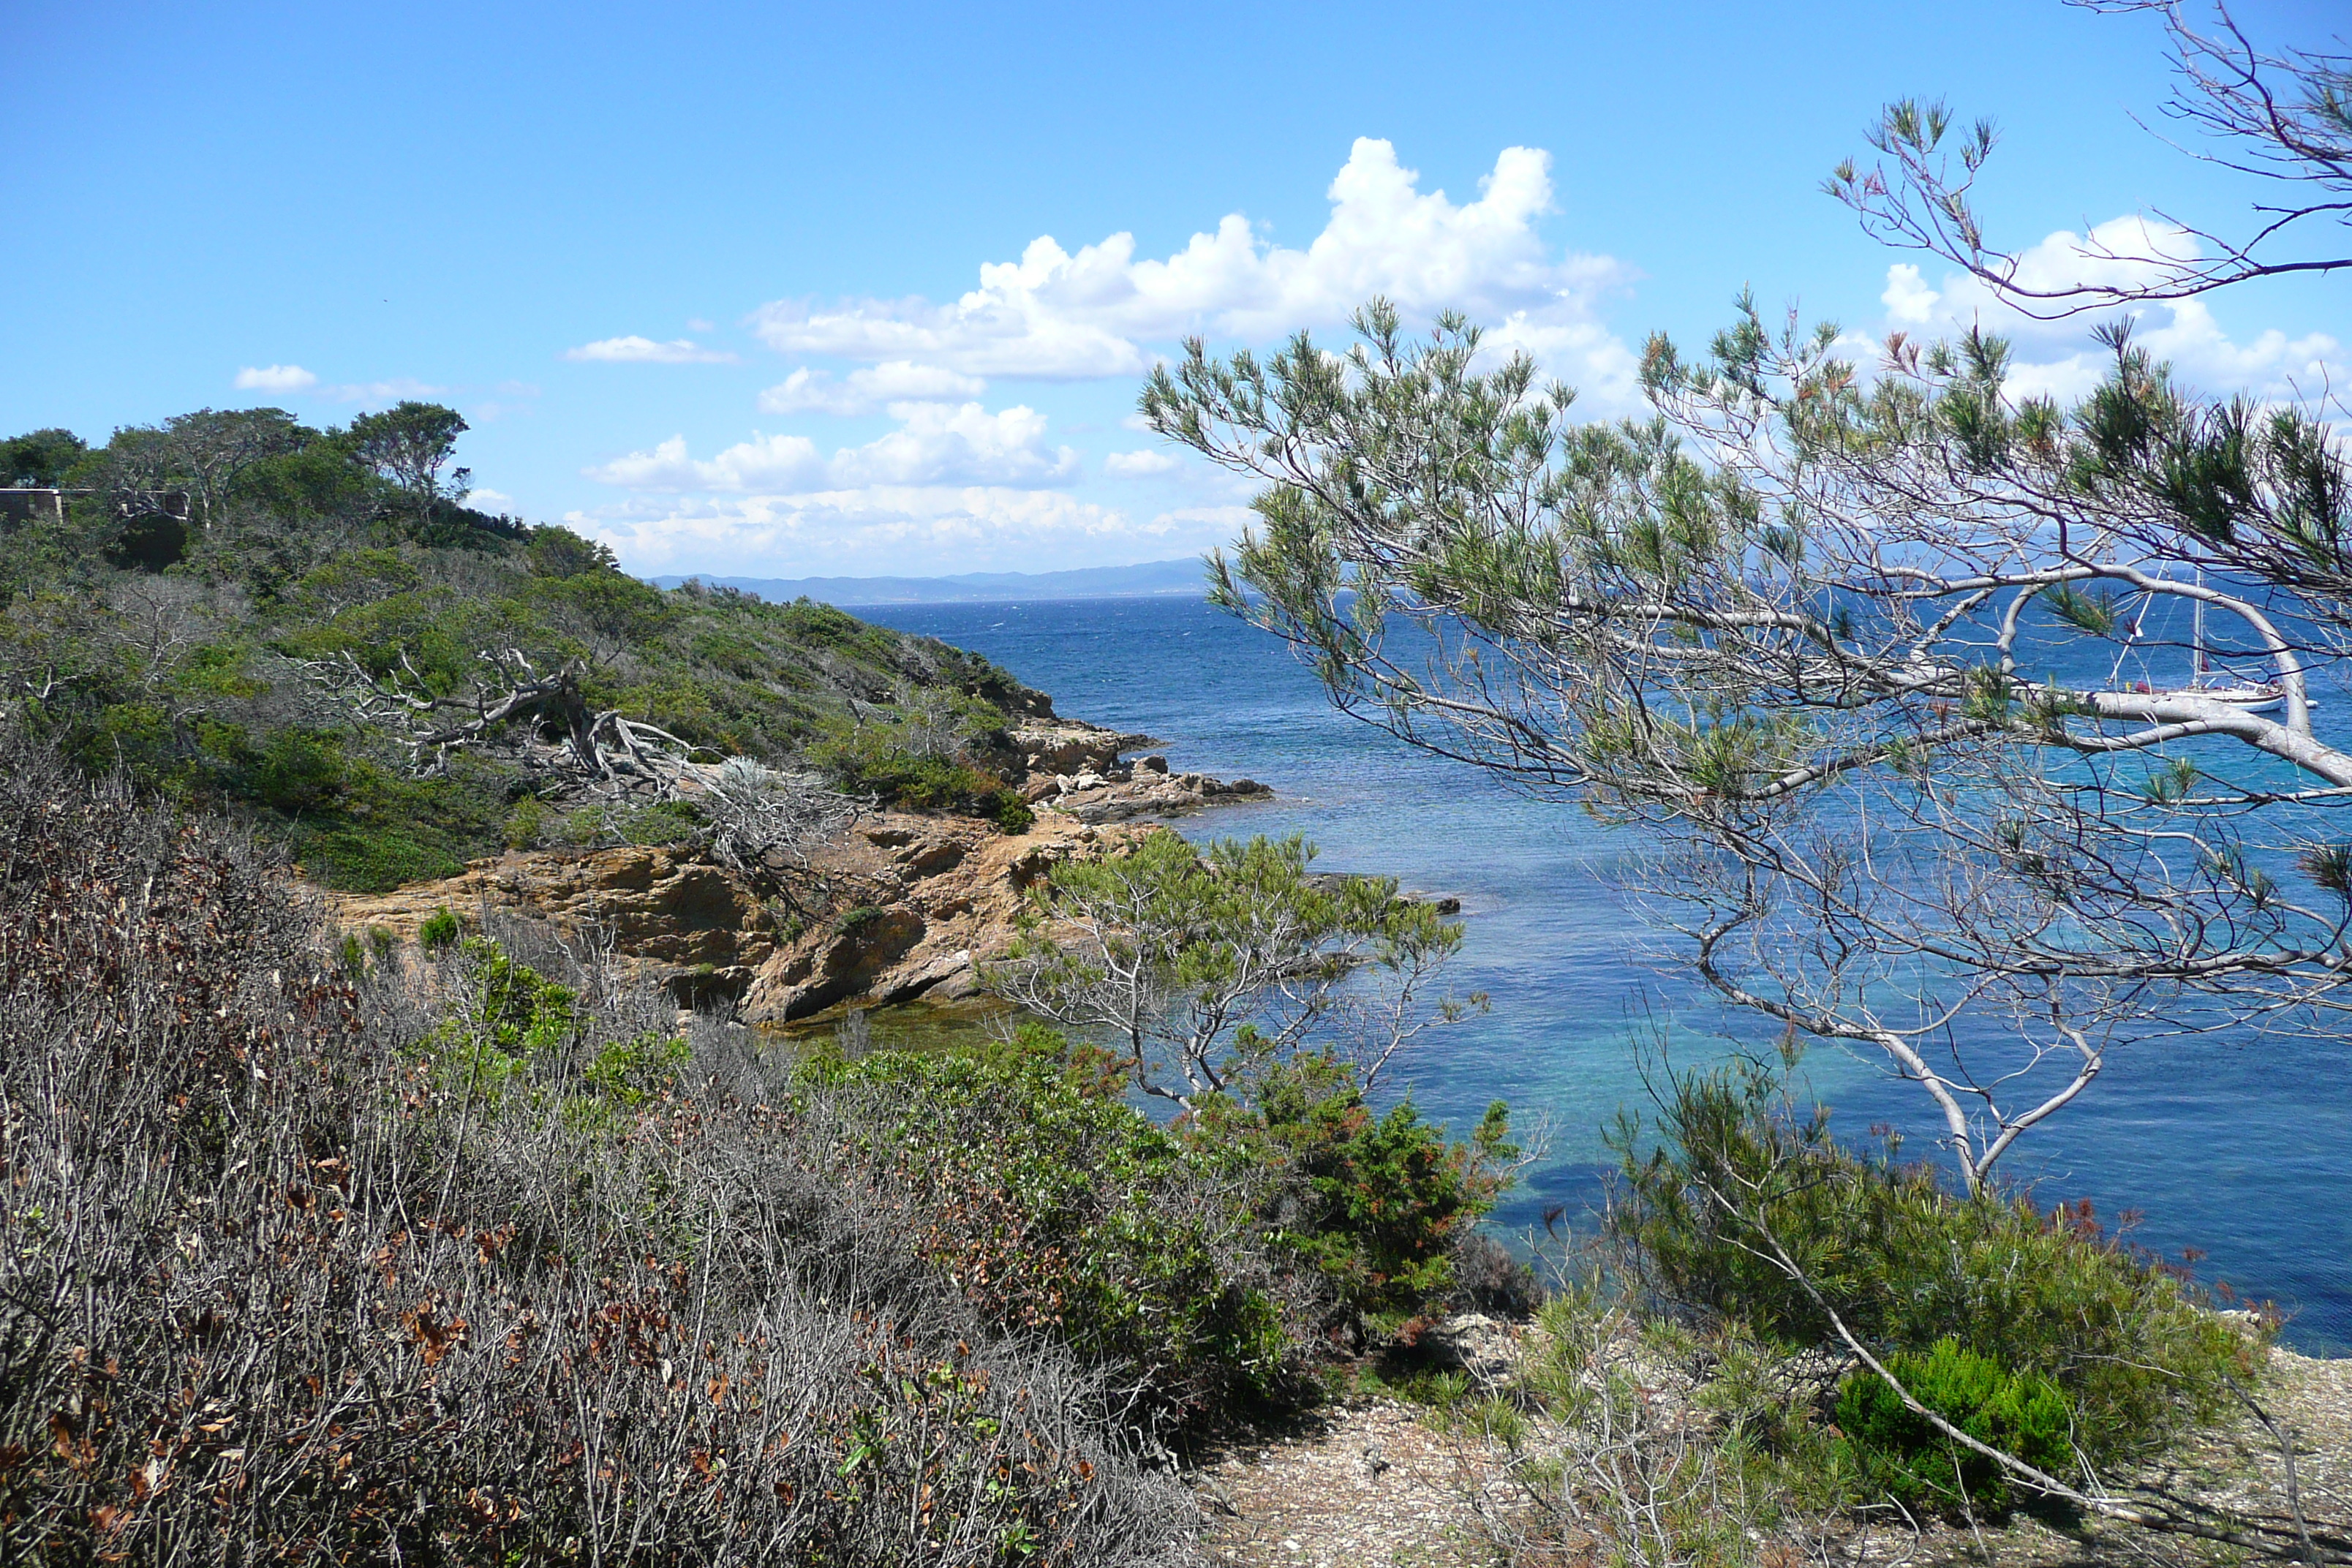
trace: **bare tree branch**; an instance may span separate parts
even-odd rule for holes
[[[2180,0],[2072,0],[2084,9],[2108,13],[2152,12],[2166,28],[2177,87],[2163,112],[2207,142],[2190,156],[2268,183],[2279,195],[2250,205],[2255,222],[2250,232],[2229,237],[2157,212],[2156,222],[2137,225],[2136,244],[2093,233],[2076,247],[2084,276],[2057,279],[2035,275],[2023,254],[1990,245],[1971,203],[1974,185],[1998,142],[1990,121],[1979,121],[1952,138],[1958,121],[1941,102],[1906,100],[1888,105],[1867,136],[1881,159],[1866,170],[1848,159],[1824,183],[1825,191],[1856,211],[1866,232],[1890,245],[1929,252],[1962,268],[2029,316],[2055,319],[2129,303],[2182,300],[2259,278],[2352,269],[2352,236],[2329,235],[2352,226],[2352,56],[2310,50],[2266,51],[2254,45],[2224,5],[2214,5],[2211,30],[2200,30]],[[2299,240],[2317,254],[2279,255],[2280,247]]]

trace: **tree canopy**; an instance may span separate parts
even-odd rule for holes
[[[87,445],[69,429],[52,427],[26,433],[0,443],[0,488],[53,488],[58,486],[86,454]]]
[[[1288,639],[1318,667],[1337,705],[1411,742],[1643,828],[1657,851],[1633,888],[1714,993],[1788,1033],[1874,1049],[1933,1100],[1962,1175],[1973,1187],[2023,1132],[2078,1096],[2118,1044],[2240,1018],[2281,1027],[2352,1001],[2352,857],[2327,813],[2352,795],[2352,755],[2312,727],[2313,685],[2352,645],[2352,468],[2315,409],[2195,397],[2111,322],[2103,384],[2072,405],[2012,391],[2008,345],[1984,332],[1928,345],[1890,337],[1876,365],[1856,364],[1833,325],[1769,321],[1747,299],[1703,353],[1655,337],[1643,361],[1645,418],[1588,424],[1524,354],[1496,360],[1458,315],[1413,340],[1387,302],[1368,304],[1343,354],[1301,333],[1273,357],[1213,357],[1197,339],[1147,384],[1140,409],[1157,432],[1262,483],[1255,526],[1212,569],[1216,600]]]

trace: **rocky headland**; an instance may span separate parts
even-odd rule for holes
[[[979,968],[1009,948],[1026,891],[1066,859],[1097,858],[1164,828],[1159,821],[1214,805],[1272,797],[1266,785],[1171,771],[1162,755],[1124,756],[1158,742],[1073,720],[1040,716],[1010,731],[1009,754],[993,759],[1036,810],[1033,826],[1014,835],[982,819],[889,810],[866,811],[785,878],[752,878],[689,845],[513,851],[468,862],[463,874],[378,894],[325,894],[344,927],[414,940],[419,926],[442,908],[469,918],[489,910],[545,921],[566,940],[606,948],[621,969],[666,986],[682,1005],[730,1004],[746,1022],[785,1025],[842,1006],[963,1000],[980,990]]]

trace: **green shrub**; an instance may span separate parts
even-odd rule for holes
[[[624,1106],[634,1107],[670,1090],[690,1051],[685,1039],[677,1035],[651,1031],[628,1039],[613,1041],[601,1047],[583,1070],[583,1079],[593,1087]]]
[[[343,792],[346,770],[341,738],[331,734],[291,729],[276,731],[268,738],[250,765],[244,789],[250,797],[274,809],[292,815],[317,811],[332,804]]]
[[[853,1062],[821,1058],[803,1070],[806,1081],[832,1089],[864,1088],[880,1102],[858,1131],[859,1153],[902,1186],[918,1246],[994,1322],[1051,1333],[1170,1415],[1193,1415],[1232,1396],[1276,1393],[1298,1368],[1296,1346],[1276,1292],[1276,1280],[1252,1246],[1257,1230],[1245,1193],[1223,1162],[1123,1104],[1098,1056],[1032,1026],[1016,1045],[990,1053],[925,1056],[879,1051]]]
[[[885,910],[874,906],[856,906],[845,911],[835,920],[832,929],[836,937],[855,939],[885,917]]]
[[[1969,1436],[2050,1474],[2062,1475],[2069,1467],[2074,1414],[2064,1395],[2046,1377],[2011,1373],[1946,1337],[1925,1354],[1897,1351],[1886,1359],[1887,1369],[1918,1402]],[[1842,1381],[1835,1403],[1835,1423],[1860,1459],[1859,1469],[1869,1486],[1906,1504],[2006,1508],[2013,1497],[2010,1477],[1997,1463],[1950,1439],[1904,1404],[1885,1380],[1862,1367]]]
[[[542,803],[537,795],[526,795],[516,805],[508,816],[504,830],[505,840],[511,848],[523,849],[533,847],[545,830],[546,812]]]
[[[543,814],[524,821],[536,821],[535,837],[577,848],[609,847],[623,845],[656,847],[694,843],[707,831],[700,811],[689,802],[675,801],[617,809],[610,805],[592,805],[568,811],[550,827]],[[509,843],[515,840],[517,815],[509,814],[507,831]],[[516,808],[519,815],[531,803]]]
[[[1025,831],[1033,817],[1024,803],[998,778],[965,759],[982,752],[1001,737],[1004,723],[1003,712],[982,700],[929,690],[909,693],[888,716],[832,722],[806,754],[835,786],[851,795],[875,796],[887,804],[912,810],[947,810],[988,817],[1009,832]]]
[[[1004,787],[988,792],[975,803],[980,812],[1007,835],[1025,834],[1034,825],[1035,816],[1033,809],[1018,792]]]
[[[295,852],[304,869],[324,885],[342,891],[385,892],[408,884],[460,876],[466,866],[443,837],[425,826],[347,826],[301,833],[296,837]]]
[[[701,813],[688,801],[670,801],[611,814],[612,828],[624,841],[631,845],[656,847],[689,842],[700,837],[704,829]]]
[[[1782,1100],[1776,1077],[1753,1067],[1673,1077],[1660,1110],[1661,1144],[1645,1159],[1636,1156],[1637,1124],[1622,1121],[1613,1140],[1623,1153],[1622,1188],[1607,1222],[1647,1288],[1668,1303],[1747,1324],[1791,1346],[1832,1343],[1833,1331],[1819,1303],[1769,1256],[1777,1243],[1851,1330],[1877,1351],[1927,1353],[1945,1339],[2018,1375],[2049,1379],[2075,1411],[2075,1444],[2096,1463],[2143,1456],[2227,1406],[2230,1380],[2254,1377],[2262,1345],[2216,1316],[2185,1274],[2084,1224],[2079,1209],[2043,1214],[2021,1194],[1991,1192],[1971,1198],[1945,1190],[1930,1168],[1900,1162],[1892,1145],[1869,1157],[1845,1150],[1830,1138],[1823,1111],[1800,1116]],[[1727,1213],[1714,1194],[1738,1194],[1738,1213]]]
[[[425,1038],[424,1048],[446,1084],[467,1095],[495,1101],[538,1060],[546,1059],[570,1045],[582,1031],[577,993],[515,961],[494,942],[479,936],[462,944],[466,969],[463,1005]]]
[[[461,933],[461,925],[457,917],[447,908],[444,907],[437,910],[419,924],[418,936],[421,944],[427,952],[439,952],[456,944]]]
[[[1275,1178],[1265,1210],[1273,1244],[1307,1263],[1328,1280],[1341,1303],[1369,1317],[1409,1315],[1447,1295],[1454,1289],[1455,1245],[1493,1206],[1507,1183],[1497,1173],[1517,1152],[1507,1142],[1507,1111],[1500,1101],[1491,1107],[1467,1144],[1449,1142],[1444,1129],[1423,1121],[1409,1097],[1381,1115],[1369,1108],[1354,1068],[1334,1056],[1317,1054],[1279,1060],[1251,1075],[1241,1094],[1213,1097],[1181,1129],[1203,1152],[1241,1162]]]

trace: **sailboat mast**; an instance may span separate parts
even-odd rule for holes
[[[2193,675],[2192,685],[2201,685],[2209,668],[2203,631],[2205,610],[2205,604],[2200,595],[2193,599],[2192,637],[2193,652]],[[2196,583],[2199,589],[2202,588],[2202,571],[2200,566],[2196,573]]]

